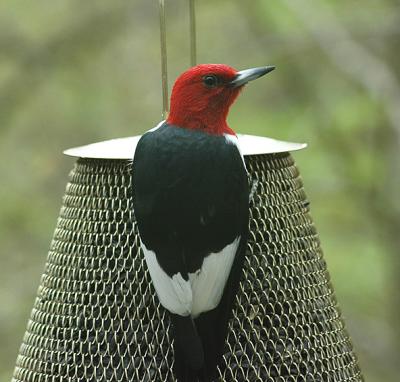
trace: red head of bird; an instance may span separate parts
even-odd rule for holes
[[[170,124],[186,128],[196,129],[200,129],[211,134],[235,134],[227,125],[226,120],[230,107],[233,103],[246,83],[259,77],[273,70],[275,66],[268,66],[238,71],[229,66],[221,64],[200,64],[189,69],[178,77],[172,89],[170,111],[167,121]]]

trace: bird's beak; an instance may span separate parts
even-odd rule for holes
[[[275,69],[275,66],[263,66],[265,67],[260,67],[243,70],[238,72],[234,79],[230,82],[229,81],[228,85],[234,87],[238,87],[246,84],[250,81],[254,80],[270,72]]]

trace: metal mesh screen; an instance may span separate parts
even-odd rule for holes
[[[139,247],[132,206],[130,184],[130,166],[126,161],[80,159],[72,170],[42,279],[16,364],[13,381],[51,382],[72,381],[88,382],[131,381],[175,381],[172,372],[173,356],[168,315],[158,302]],[[258,180],[257,190],[251,208],[251,229],[244,274],[230,326],[219,381],[260,381],[264,382],[297,381],[363,381],[361,373],[334,296],[316,232],[298,171],[289,153],[247,157],[247,166],[254,179]]]

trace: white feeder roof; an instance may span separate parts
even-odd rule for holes
[[[63,152],[65,155],[84,158],[107,159],[133,159],[134,151],[141,136],[132,136],[134,137],[119,138],[95,143],[83,146],[68,149]],[[289,152],[300,150],[305,148],[308,144],[282,141],[270,138],[244,134],[238,134],[239,143],[242,152],[244,156],[263,154]]]

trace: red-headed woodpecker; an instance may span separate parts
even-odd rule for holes
[[[174,85],[171,97],[171,109],[167,120],[143,135],[137,146],[133,163],[133,193],[134,207],[143,251],[152,280],[160,302],[171,314],[174,331],[174,369],[179,381],[208,381],[214,376],[222,355],[229,317],[239,283],[247,239],[249,212],[249,190],[247,173],[236,135],[228,126],[226,120],[229,109],[245,84],[273,70],[272,66],[262,67],[239,71],[223,64],[202,64],[191,68],[179,76]]]

